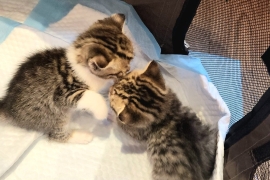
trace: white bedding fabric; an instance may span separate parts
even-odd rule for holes
[[[18,0],[14,1],[0,0],[0,16],[5,17],[7,17],[18,22],[23,23],[27,17],[28,15],[36,5],[38,2],[38,0]]]
[[[39,133],[35,132],[29,132],[4,124],[0,124],[0,179],[14,180],[18,179],[29,180],[35,179],[44,180],[54,179],[61,180],[77,179],[102,180],[151,180],[151,168],[145,150],[145,148],[135,143],[127,136],[120,131],[109,121],[95,121],[91,116],[81,113],[77,113],[74,117],[74,127],[88,129],[95,134],[94,140],[87,145],[63,144],[49,141]],[[77,5],[62,19],[49,27],[45,32],[41,32],[23,25],[17,26],[0,46],[0,59],[1,63],[0,70],[0,98],[4,95],[5,89],[17,67],[26,57],[37,50],[58,46],[65,47],[73,40],[75,36],[86,28],[93,22],[106,16],[98,11],[85,7],[81,5]],[[165,62],[159,59],[168,86],[173,89],[184,104],[190,106],[198,115],[204,121],[211,122],[215,122],[219,121],[220,136],[218,145],[217,164],[212,180],[222,180],[223,149],[223,145],[230,117],[229,111],[226,105],[219,95],[217,90],[210,81],[209,83],[205,76],[183,68]],[[152,44],[148,49],[144,48],[140,48],[139,44],[143,41],[145,34],[138,38],[139,34],[131,34],[130,27],[137,27],[135,26],[125,26],[125,31],[134,43],[136,56],[133,62],[133,68],[142,68],[153,58],[157,58]],[[90,14],[89,18],[78,24],[77,20],[85,18],[85,14]],[[185,61],[185,59],[179,57],[179,61]],[[129,19],[129,23],[132,23],[132,19]]]

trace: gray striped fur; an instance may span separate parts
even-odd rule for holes
[[[202,123],[195,114],[189,108],[182,105],[174,92],[170,89],[166,87],[165,82],[160,71],[157,63],[153,60],[145,70],[132,72],[111,87],[109,97],[111,106],[117,115],[117,123],[128,135],[141,142],[147,144],[147,152],[150,158],[153,168],[152,174],[153,180],[203,180],[210,179],[215,163],[215,156],[217,145],[217,129],[211,127]]]
[[[0,113],[3,115],[15,125],[25,129],[38,131],[47,134],[50,139],[63,142],[87,143],[91,141],[91,134],[87,132],[81,132],[69,129],[70,114],[74,110],[86,110],[93,114],[94,117],[101,120],[107,118],[108,109],[106,101],[99,92],[104,90],[116,79],[126,74],[129,70],[129,64],[133,56],[133,49],[130,40],[122,33],[122,29],[125,18],[123,14],[115,14],[107,18],[100,20],[93,24],[90,28],[80,35],[68,49],[61,48],[55,49],[50,49],[38,52],[31,56],[20,66],[9,84],[6,94],[0,102]]]

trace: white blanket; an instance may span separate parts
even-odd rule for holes
[[[49,141],[39,133],[35,132],[30,132],[6,125],[0,125],[0,178],[10,180],[21,179],[25,179],[29,180],[34,179],[44,180],[53,179],[61,180],[76,179],[88,179],[125,180],[123,179],[136,180],[141,179],[146,180],[151,179],[151,168],[144,148],[134,142],[127,136],[116,129],[110,121],[97,122],[92,117],[82,113],[77,113],[74,117],[74,126],[87,129],[93,132],[96,136],[91,144],[85,145],[63,144]],[[135,58],[133,61],[133,68],[142,68],[152,59],[158,60],[162,66],[167,85],[173,89],[184,104],[190,106],[198,115],[203,121],[214,122],[219,122],[220,135],[218,147],[217,162],[217,166],[215,170],[213,179],[216,180],[222,179],[223,149],[223,144],[230,117],[229,110],[212,83],[208,81],[207,74],[203,75],[196,71],[197,68],[203,68],[197,59],[191,58],[187,56],[162,56],[161,59],[155,45],[149,37],[138,21],[133,19],[133,14],[129,13],[127,16],[127,26],[125,26],[125,32],[132,40],[135,47]],[[0,97],[4,96],[6,87],[17,67],[26,57],[37,50],[58,46],[65,47],[81,32],[93,22],[106,16],[106,15],[93,9],[78,4],[64,17],[58,21],[52,24],[42,32],[24,25],[17,26],[6,38],[0,45],[0,75],[1,79],[0,84]],[[131,8],[121,2],[121,8],[126,7],[127,9]],[[103,7],[100,3],[99,8]]]

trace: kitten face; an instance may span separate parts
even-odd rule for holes
[[[94,74],[104,79],[119,78],[123,77],[129,71],[130,67],[130,62],[134,56],[132,43],[125,34],[123,34],[122,30],[124,23],[126,17],[122,14],[115,14],[111,16],[102,20],[100,20],[93,24],[87,31],[80,35],[74,43],[76,58],[77,63],[82,65],[86,67]]]
[[[129,126],[139,127],[146,127],[155,121],[160,114],[162,110],[162,105],[165,101],[164,97],[167,92],[164,80],[158,67],[158,65],[155,61],[151,61],[148,65],[145,70],[139,70],[130,72],[129,74],[111,87],[109,97],[110,101],[110,105],[117,115],[117,120],[122,123]]]

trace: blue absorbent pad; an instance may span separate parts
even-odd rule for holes
[[[8,18],[2,17],[0,17],[0,43],[2,43],[7,37],[10,33],[16,26],[20,25],[20,23],[12,20]]]

